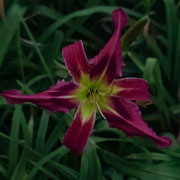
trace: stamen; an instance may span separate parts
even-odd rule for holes
[[[106,119],[101,110],[97,101],[96,100],[96,104],[100,114],[101,114],[104,119]]]
[[[99,101],[99,97],[100,93],[97,88],[89,88],[89,89],[86,96],[89,100],[90,101],[95,101],[93,102]]]
[[[86,94],[87,98],[90,98],[88,97],[92,94],[91,89],[89,89],[87,95]]]

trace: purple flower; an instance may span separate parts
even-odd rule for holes
[[[117,128],[123,131],[128,137],[133,136],[143,136],[152,139],[159,147],[164,148],[171,145],[171,140],[167,137],[163,136],[159,137],[153,132],[141,118],[141,113],[138,107],[132,100],[137,101],[143,101],[150,102],[150,96],[148,90],[148,85],[145,80],[138,78],[128,78],[118,79],[122,74],[122,69],[124,65],[122,57],[120,38],[122,29],[128,24],[128,16],[122,9],[118,9],[112,12],[112,16],[114,23],[114,33],[103,49],[101,50],[99,54],[89,61],[88,60],[85,53],[82,40],[68,46],[64,47],[62,51],[65,62],[70,74],[73,78],[73,82],[58,81],[56,85],[45,91],[34,95],[23,95],[19,90],[8,90],[3,92],[2,94],[6,99],[9,104],[21,104],[25,102],[31,102],[54,113],[59,111],[68,113],[73,108],[77,107],[77,111],[73,123],[67,131],[62,142],[69,148],[76,153],[81,153],[85,146],[93,128],[96,114],[98,110],[108,122],[110,127]]]

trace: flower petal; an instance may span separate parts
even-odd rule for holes
[[[87,144],[88,138],[90,135],[93,129],[95,117],[96,111],[92,111],[91,115],[87,118],[87,115],[84,116],[82,110],[83,112],[82,107],[79,107],[76,113],[75,118],[72,124],[68,130],[67,131],[65,135],[63,140],[63,144],[67,146],[69,148],[74,152],[79,154],[80,153],[82,152],[86,144]]]
[[[81,77],[82,73],[89,74],[89,63],[85,53],[82,41],[79,41],[75,43],[64,47],[62,50],[62,53],[67,67],[69,71],[69,72],[73,78],[76,82],[79,82]]]
[[[148,85],[146,80],[138,78],[124,78],[122,79],[113,81],[113,86],[114,92],[111,92],[116,96],[124,98],[131,100],[137,100],[146,101],[150,101],[150,95],[148,91]]]
[[[26,102],[28,102],[33,103],[54,113],[58,111],[63,112],[69,112],[69,110],[78,106],[78,104],[73,98],[73,93],[78,87],[77,85],[72,82],[58,81],[56,85],[47,90],[37,94],[33,95],[24,95],[18,90],[7,90],[2,93],[2,96],[6,99],[9,104],[22,104]]]
[[[117,128],[123,131],[128,137],[135,136],[141,136],[146,137],[151,139],[161,148],[165,148],[171,145],[171,141],[168,137],[162,136],[157,136],[155,132],[152,131],[142,119],[141,117],[141,113],[139,110],[138,106],[134,103],[130,102],[129,100],[113,97],[112,96],[110,100],[112,106],[107,107],[102,110],[103,115],[105,116],[110,126],[110,127]]]
[[[128,21],[128,16],[122,9],[118,9],[114,11],[113,10],[112,16],[114,23],[114,34],[97,56],[94,57],[90,62],[90,74],[91,78],[96,78],[100,76],[100,80],[103,79],[104,79],[109,83],[115,78],[117,78],[121,76],[122,74],[122,69],[124,65],[122,57],[121,47],[121,43],[120,38],[122,29],[127,25]]]

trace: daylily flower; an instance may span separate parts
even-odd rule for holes
[[[96,113],[98,110],[104,118],[108,121],[110,127],[122,130],[128,137],[133,136],[143,136],[152,139],[159,147],[164,148],[170,145],[171,141],[168,137],[162,136],[157,136],[155,132],[152,131],[142,119],[138,106],[133,101],[150,101],[150,96],[148,90],[148,85],[145,80],[138,78],[126,78],[118,79],[122,74],[122,69],[124,65],[122,57],[120,38],[122,29],[128,24],[128,16],[122,9],[118,9],[112,12],[112,16],[114,24],[114,33],[103,49],[101,50],[99,54],[89,61],[88,60],[85,53],[82,41],[79,41],[63,48],[62,53],[68,70],[73,79],[73,82],[58,81],[56,85],[45,91],[34,95],[24,95],[18,90],[8,90],[3,92],[2,94],[9,104],[21,104],[25,102],[31,102],[54,113],[59,111],[68,113],[73,108],[77,108],[74,120],[72,124],[65,134],[63,141],[64,144],[73,151],[80,154],[84,148],[93,129]]]

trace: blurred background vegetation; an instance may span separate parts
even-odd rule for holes
[[[122,45],[124,60],[126,65],[123,71],[123,76],[140,77],[148,80],[153,104],[141,109],[144,120],[160,135],[164,134],[170,137],[173,142],[172,146],[166,149],[159,149],[149,140],[140,137],[126,138],[122,132],[108,127],[107,122],[98,115],[96,119],[95,127],[87,146],[81,156],[74,154],[61,144],[64,133],[73,120],[74,110],[69,114],[60,113],[52,114],[29,104],[13,106],[8,105],[2,97],[0,97],[0,179],[5,180],[109,180],[180,180],[180,174],[180,92],[180,10],[180,1],[170,0],[72,0],[55,0],[51,1],[45,0],[4,0],[0,0],[0,14],[1,18],[0,25],[0,92],[6,89],[19,89],[28,94],[40,92],[53,85],[59,79],[70,79],[61,54],[61,48],[82,38],[89,59],[98,53],[113,33],[113,25],[110,15],[113,10],[120,7],[124,9],[129,15],[129,24],[123,32]]]

